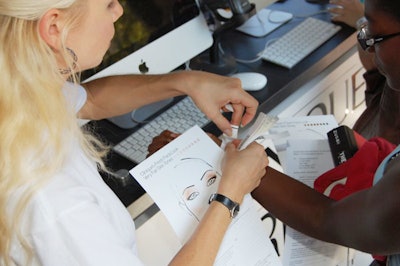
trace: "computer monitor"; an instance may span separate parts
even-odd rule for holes
[[[115,24],[116,33],[109,50],[105,56],[102,64],[94,69],[82,73],[83,82],[106,76],[128,74],[156,74],[167,73],[177,68],[211,46],[213,41],[212,36],[205,19],[200,10],[196,0],[119,0],[124,9],[124,14]],[[121,128],[132,128],[171,102],[172,98],[145,106],[121,116],[108,119]]]

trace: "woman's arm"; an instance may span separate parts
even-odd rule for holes
[[[241,203],[245,195],[249,193],[259,184],[260,180],[265,173],[265,168],[268,163],[267,157],[262,146],[256,143],[251,144],[244,150],[238,151],[235,145],[231,143],[226,146],[226,152],[222,166],[222,178],[218,188],[217,193],[224,195],[236,202]],[[215,259],[226,231],[232,220],[230,213],[224,205],[216,201],[212,201],[206,213],[200,222],[196,230],[188,241],[172,260],[170,265],[213,265]]]
[[[191,237],[174,258],[169,265],[197,265],[201,266],[206,265],[213,265],[218,252],[220,244],[222,241],[226,231],[232,220],[226,207],[219,202],[213,201],[210,205],[202,220]]]
[[[227,77],[199,71],[180,71],[162,75],[136,75],[114,76],[102,78],[83,84],[87,91],[88,98],[86,103],[79,113],[80,117],[86,119],[100,119],[123,114],[147,104],[180,95],[189,95],[200,109],[224,132],[230,135],[231,129],[231,123],[238,125],[241,124],[245,125],[251,121],[255,116],[258,105],[257,100],[243,90],[239,79]],[[228,103],[232,104],[234,111],[231,122],[222,116],[220,110]]]
[[[370,253],[381,254],[391,254],[400,252],[400,198],[399,194],[400,188],[400,162],[396,162],[392,169],[388,170],[382,180],[372,188],[355,193],[341,200],[336,202],[303,184],[271,168],[267,168],[267,174],[262,180],[260,186],[253,191],[252,195],[258,201],[269,211],[284,223],[297,230],[318,239],[350,247]]]

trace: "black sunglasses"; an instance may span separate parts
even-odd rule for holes
[[[370,35],[367,28],[367,25],[364,25],[360,30],[357,36],[357,39],[361,47],[365,50],[373,46],[378,43],[396,36],[400,36],[400,32],[395,33],[386,35],[383,35],[372,37]]]

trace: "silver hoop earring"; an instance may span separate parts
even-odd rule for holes
[[[67,47],[66,49],[71,56],[73,61],[72,64],[72,69],[71,68],[63,69],[59,69],[60,74],[64,75],[69,74],[73,71],[71,70],[77,68],[76,67],[76,63],[78,59],[77,56],[73,50]]]

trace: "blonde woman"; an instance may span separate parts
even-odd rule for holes
[[[78,85],[76,75],[81,71],[99,65],[114,34],[114,23],[124,12],[117,0],[0,0],[0,67],[2,71],[0,82],[0,265],[142,265],[136,252],[134,223],[124,207],[102,180],[97,171],[97,167],[103,167],[101,158],[104,153],[103,146],[87,133],[83,133],[77,123],[77,117],[95,119],[121,114],[153,101],[182,94],[188,94],[207,115],[226,133],[230,134],[230,123],[246,124],[253,118],[257,107],[256,100],[243,91],[238,80],[199,72],[183,72],[165,75],[109,77],[89,83],[83,87]],[[234,144],[227,147],[222,179],[217,192],[240,204],[244,195],[255,189],[264,173],[268,161],[261,146],[253,144],[246,150],[239,152]],[[208,265],[212,264],[223,236],[231,220],[228,210],[223,204],[213,201],[194,235],[176,256],[170,264],[190,264]],[[231,122],[220,115],[220,108],[231,102],[235,111]]]

